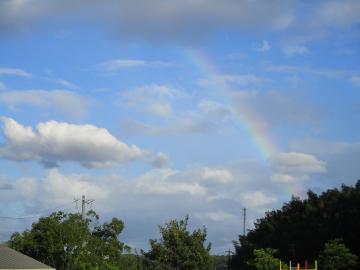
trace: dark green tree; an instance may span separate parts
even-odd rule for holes
[[[147,252],[142,252],[144,257],[144,269],[178,270],[206,270],[211,269],[211,259],[209,254],[211,247],[210,243],[205,246],[206,236],[206,228],[194,230],[192,233],[187,230],[189,217],[187,215],[184,219],[179,221],[175,220],[172,220],[165,225],[165,227],[160,226],[161,240],[150,240],[150,250]]]
[[[322,270],[349,270],[356,269],[358,257],[350,252],[350,250],[346,247],[341,239],[334,239],[336,240],[329,241],[325,244],[324,248],[321,252],[319,256],[319,268]]]
[[[112,269],[119,266],[121,253],[130,249],[117,238],[124,228],[123,222],[119,219],[113,218],[111,222],[100,225],[98,215],[91,210],[84,221],[81,215],[77,214],[58,212],[54,213],[47,217],[43,217],[33,224],[31,230],[26,230],[22,233],[14,233],[9,242],[9,246],[59,270],[72,269],[76,270],[89,269]]]
[[[293,197],[289,202],[285,203],[281,209],[267,212],[264,217],[257,220],[254,225],[254,229],[250,231],[246,236],[240,236],[238,241],[234,243],[235,245],[236,254],[232,257],[232,269],[254,269],[254,267],[246,263],[254,258],[253,249],[270,248],[278,250],[277,257],[283,261],[304,262],[305,260],[312,262],[317,259],[319,253],[323,248],[325,243],[331,239],[342,238],[345,244],[355,255],[360,256],[360,179],[354,187],[344,185],[339,189],[331,189],[326,191],[319,195],[309,190],[307,198],[303,200]]]

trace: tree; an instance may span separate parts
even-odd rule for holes
[[[277,257],[284,261],[312,261],[316,260],[325,243],[331,239],[342,238],[345,244],[353,254],[360,256],[360,213],[360,179],[354,187],[342,185],[341,189],[330,189],[318,195],[310,190],[306,199],[301,199],[294,197],[280,209],[267,212],[264,217],[260,218],[255,222],[254,227],[246,236],[240,236],[239,241],[235,242],[235,249],[236,253],[232,258],[231,265],[233,269],[239,269],[244,270],[253,269],[255,267],[246,263],[254,258],[254,249],[269,248],[278,250]]]
[[[59,270],[72,269],[76,270],[91,269],[111,269],[119,265],[120,256],[124,251],[129,249],[126,245],[118,240],[118,236],[122,232],[124,225],[122,221],[114,217],[110,223],[99,224],[99,218],[94,211],[89,211],[85,221],[80,214],[68,214],[61,212],[52,213],[49,217],[41,217],[38,222],[33,223],[31,230],[26,230],[22,233],[14,233],[9,242],[9,246]]]
[[[341,239],[334,239],[336,240],[329,241],[325,244],[324,248],[321,252],[319,256],[319,263],[320,269],[325,270],[348,270],[355,269],[357,264],[358,257],[350,252],[350,251],[343,243]]]
[[[145,269],[178,270],[206,270],[211,269],[211,259],[209,254],[211,247],[210,242],[206,247],[204,246],[206,239],[206,228],[198,229],[190,233],[187,227],[189,218],[187,215],[184,219],[179,221],[175,220],[172,220],[165,225],[165,227],[159,226],[161,236],[162,236],[160,240],[150,240],[150,250],[147,252],[142,251],[144,258],[144,265]]]
[[[264,249],[256,249],[254,250],[254,254],[255,258],[252,263],[258,270],[276,270],[279,268],[280,260],[274,257],[274,255],[276,252],[276,250],[270,248],[266,248]]]

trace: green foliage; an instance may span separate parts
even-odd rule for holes
[[[187,230],[188,222],[188,215],[184,219],[179,221],[175,220],[171,220],[165,227],[160,226],[161,240],[150,240],[150,245],[151,247],[149,252],[143,252],[144,260],[144,268],[153,270],[157,269],[166,270],[206,270],[211,269],[211,259],[209,254],[211,247],[209,243],[205,248],[204,246],[206,239],[206,228],[195,230],[191,233]]]
[[[220,267],[225,268],[227,269],[228,267],[229,258],[228,256],[220,255],[212,255],[211,258],[211,262],[213,267],[216,268]]]
[[[254,255],[255,257],[252,263],[258,270],[276,270],[279,268],[280,260],[274,257],[275,252],[277,251],[269,248],[264,248],[266,249],[255,249],[254,251]]]
[[[129,249],[126,245],[118,240],[118,236],[122,232],[124,225],[120,219],[113,218],[111,222],[100,225],[98,221],[99,219],[95,212],[90,211],[87,216],[87,220],[83,220],[80,214],[66,214],[62,212],[56,212],[47,217],[40,218],[39,221],[33,224],[31,230],[26,230],[22,233],[14,233],[9,242],[9,246],[59,270],[71,269],[75,270],[96,269],[119,269],[120,255]]]
[[[276,210],[266,213],[264,217],[256,221],[254,229],[249,232],[246,236],[239,236],[239,242],[235,242],[235,247],[236,253],[231,262],[232,269],[253,269],[253,266],[247,264],[246,262],[254,258],[253,249],[270,248],[278,250],[277,256],[284,261],[290,260],[299,262],[316,260],[320,251],[328,240],[338,238],[342,238],[346,246],[356,255],[360,256],[360,179],[354,187],[351,187],[343,185],[341,189],[331,189],[318,195],[311,191],[309,191],[305,200],[294,197],[289,202],[284,204],[281,210]]]
[[[119,264],[119,269],[134,270],[143,270],[142,262],[142,258],[139,255],[135,254],[123,254],[120,259]]]
[[[343,243],[341,239],[334,239],[336,240],[329,241],[325,244],[324,248],[321,252],[319,256],[319,265],[321,270],[347,270],[356,269],[358,257],[350,252],[350,251]]]

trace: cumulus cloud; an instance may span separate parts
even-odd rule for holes
[[[276,173],[271,176],[271,180],[274,182],[281,183],[292,183],[296,182],[296,178],[292,175],[281,173]]]
[[[187,170],[161,169],[155,169],[148,172],[136,179],[136,191],[148,194],[171,195],[186,193],[194,196],[203,196],[208,195],[208,189],[218,185],[230,184],[233,180],[233,176],[231,172],[223,167],[223,169],[207,167],[196,168]]]
[[[69,117],[74,117],[76,118],[84,116],[86,113],[90,104],[90,100],[73,92],[64,90],[55,90],[51,91],[41,90],[27,90],[25,91],[8,91],[0,92],[0,103],[2,103],[6,106],[13,110],[18,110],[23,105],[28,105],[36,107],[44,108],[50,110],[54,110],[63,114]]]
[[[264,194],[263,192],[259,191],[256,191],[252,192],[247,192],[243,194],[242,195],[242,199],[244,203],[248,206],[252,208],[261,207],[259,206],[263,207],[272,203],[276,202],[276,198],[271,197]]]
[[[307,154],[295,152],[284,152],[271,157],[271,163],[280,171],[290,173],[299,173],[297,172],[304,173],[321,173],[326,171],[325,163],[323,161],[319,160],[314,156]]]
[[[205,187],[196,182],[177,181],[173,178],[179,173],[177,171],[170,169],[164,169],[160,170],[153,170],[143,175],[137,179],[136,187],[137,191],[142,193],[149,194],[168,195],[183,194],[181,193],[189,194],[193,196],[204,196],[207,192]]]
[[[217,169],[205,167],[203,170],[202,176],[204,180],[208,180],[213,181],[224,184],[231,182],[233,179],[232,173],[225,169]]]
[[[330,181],[336,181],[338,185],[342,183],[353,184],[355,180],[359,179],[359,170],[358,161],[360,157],[360,142],[358,141],[350,142],[344,141],[312,139],[308,139],[304,140],[297,140],[290,143],[291,151],[305,152],[320,158],[326,162],[326,173],[321,174],[321,178],[326,184]]]
[[[57,205],[68,204],[76,198],[81,198],[85,193],[87,197],[95,199],[105,199],[109,192],[109,191],[106,187],[94,182],[90,176],[82,174],[76,174],[64,175],[60,173],[58,169],[50,169],[45,177],[40,179],[30,178],[23,178],[14,185],[17,192],[26,199],[31,200],[36,200],[41,205]]]
[[[307,180],[311,174],[326,173],[326,163],[323,161],[318,159],[314,156],[310,154],[306,154],[297,152],[284,152],[273,156],[270,159],[271,164],[275,173],[271,176],[272,182],[285,183],[292,183],[296,181]]]
[[[92,170],[85,173],[62,173],[61,168],[49,169],[43,176],[37,177],[27,175],[19,179],[12,179],[13,189],[1,190],[0,204],[5,205],[4,209],[10,209],[2,215],[16,215],[13,210],[15,204],[18,215],[29,215],[40,212],[44,215],[50,213],[49,206],[56,207],[66,204],[70,206],[74,198],[78,198],[84,194],[87,198],[95,199],[95,209],[104,220],[116,216],[122,218],[126,223],[126,228],[122,236],[124,241],[137,242],[135,248],[147,248],[147,239],[156,237],[157,231],[157,225],[161,224],[170,218],[180,218],[190,213],[190,220],[196,227],[206,225],[209,233],[209,240],[213,243],[214,253],[225,245],[231,245],[231,241],[223,238],[234,239],[239,232],[239,225],[242,221],[241,208],[247,207],[248,226],[250,229],[253,221],[263,215],[265,210],[273,209],[280,206],[283,188],[270,182],[270,173],[266,165],[253,161],[238,161],[224,166],[202,166],[180,170],[168,168],[158,169],[151,169],[139,175],[124,178],[120,175],[112,174],[106,171],[91,176]],[[26,224],[22,223],[8,232],[0,232],[0,237],[6,239],[14,230],[21,231],[25,228]],[[222,176],[230,180],[230,175],[233,180],[223,183],[217,180]],[[286,193],[286,200],[290,198]],[[27,226],[32,226],[30,221]],[[305,186],[310,182],[304,182]]]
[[[39,123],[34,131],[32,127],[27,127],[20,124],[10,118],[2,117],[4,128],[5,143],[0,147],[0,156],[5,159],[21,161],[32,160],[38,161],[46,165],[56,164],[59,162],[75,162],[87,167],[102,167],[116,165],[132,160],[138,159],[142,159],[156,165],[161,165],[165,164],[166,157],[164,153],[152,154],[134,145],[128,145],[120,141],[112,135],[105,129],[90,125],[76,125],[63,122],[51,121]]]
[[[3,67],[1,68],[0,69],[0,75],[10,75],[29,78],[33,75],[21,69],[15,68],[9,68]]]

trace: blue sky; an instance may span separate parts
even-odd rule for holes
[[[125,220],[126,228],[121,238],[135,248],[148,248],[148,239],[158,237],[157,226],[172,218],[181,218],[189,214],[192,228],[206,225],[215,255],[224,252],[242,231],[242,208],[248,208],[247,228],[267,210],[276,209],[294,195],[304,197],[308,188],[318,192],[345,184],[352,185],[359,178],[360,130],[357,124],[360,119],[360,1],[257,1],[208,0],[178,1],[97,1],[71,1],[5,0],[0,3],[0,107],[1,125],[0,148],[0,216],[29,217],[22,219],[1,219],[0,240],[7,240],[12,233],[29,227],[39,214],[48,214],[53,208],[77,211],[72,201],[84,194],[95,201],[93,208],[105,219],[116,216]]]

